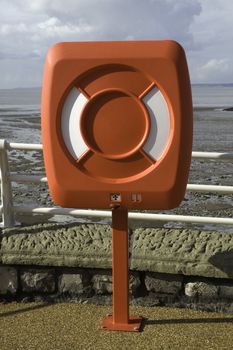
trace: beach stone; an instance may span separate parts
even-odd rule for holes
[[[48,223],[16,228],[8,230],[8,234],[3,238],[1,250],[2,254],[2,260],[4,264],[11,264],[34,265],[60,266],[75,267],[102,268],[111,268],[111,226],[98,224],[66,225]]]
[[[233,278],[233,235],[231,234],[212,231],[204,231],[185,229],[146,228],[137,228],[131,237],[131,260],[130,269],[135,270],[154,272],[199,276],[221,278]]]
[[[133,295],[135,295],[136,294],[138,289],[141,285],[140,274],[137,272],[130,271],[129,276],[129,293]]]
[[[110,271],[106,271],[104,272],[95,274],[92,278],[93,288],[96,294],[98,295],[111,294],[112,292],[112,275]]]
[[[59,293],[63,294],[66,293],[73,295],[79,295],[86,294],[91,291],[90,290],[90,285],[88,285],[88,279],[83,274],[77,273],[64,273],[59,277],[58,282],[58,289]]]
[[[130,271],[142,271],[194,276],[221,278],[233,278],[233,235],[227,232],[205,231],[186,229],[158,228],[144,228],[140,227],[129,232],[129,250],[130,254],[129,267]],[[6,230],[1,244],[0,253],[2,260],[2,264],[13,265],[23,265],[56,266],[103,269],[111,269],[112,264],[111,253],[112,238],[110,225],[92,224],[71,224],[46,223]]]
[[[0,266],[0,294],[15,294],[17,291],[18,287],[18,283],[17,270],[14,268],[10,267],[6,267]]]
[[[102,271],[104,272],[93,275],[92,279],[93,287],[94,290],[97,295],[112,294],[112,272],[110,271]],[[139,273],[135,272],[130,272],[129,275],[129,293],[134,295],[141,284],[140,277]]]
[[[177,275],[164,274],[156,273],[146,273],[145,280],[145,285],[148,292],[158,293],[171,294],[177,294],[181,291],[183,279],[183,276]]]
[[[231,299],[232,301],[233,297],[233,285],[220,285],[219,288],[219,297],[223,299]]]
[[[24,292],[36,292],[51,293],[55,291],[55,274],[53,270],[43,270],[32,269],[28,270],[24,270],[20,271],[20,280],[23,293]]]
[[[213,283],[200,281],[195,281],[197,282],[189,282],[185,284],[185,295],[189,297],[197,297],[200,299],[214,299],[218,298],[218,296],[219,286]]]

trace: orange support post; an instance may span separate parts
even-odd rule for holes
[[[101,328],[104,330],[139,332],[142,319],[141,317],[129,317],[129,284],[128,261],[128,210],[118,207],[112,209],[112,266],[113,288],[113,314],[105,317],[102,322]]]

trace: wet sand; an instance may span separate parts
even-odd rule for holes
[[[233,148],[233,111],[225,112],[208,108],[196,108],[194,111],[194,124],[193,151],[225,151],[232,152]],[[184,215],[195,215],[227,217],[233,217],[233,200],[232,195],[222,195],[206,193],[204,194],[187,192],[184,199],[179,208],[168,212]],[[197,184],[220,185],[233,185],[233,162],[217,161],[193,160],[191,164],[189,183]],[[34,116],[16,117],[2,117],[1,120],[0,138],[5,138],[11,142],[26,142],[41,143],[40,118],[38,114]],[[39,206],[48,206],[53,204],[47,189],[47,185],[24,184],[14,183],[13,188],[14,204],[19,204]],[[44,166],[41,152],[26,152],[10,151],[10,168],[13,173],[30,174],[35,174],[39,175],[44,174]],[[210,225],[187,224],[181,223],[159,223],[154,226],[194,228],[198,229],[200,228],[209,230],[214,229],[216,230],[216,226]],[[21,222],[28,223],[44,221],[44,217],[39,216],[27,217],[25,215],[19,217]],[[66,217],[59,218],[58,216],[54,218],[47,217],[47,219],[55,221],[79,221],[78,219]],[[233,233],[233,228],[227,226],[219,225],[218,229]],[[140,226],[141,222],[136,224]]]

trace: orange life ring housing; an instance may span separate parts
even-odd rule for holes
[[[60,206],[80,208],[107,209],[114,202],[128,209],[168,209],[178,206],[183,198],[186,188],[190,164],[192,147],[192,101],[188,69],[184,51],[180,45],[173,41],[126,41],[124,42],[69,42],[56,44],[49,50],[45,65],[42,95],[42,137],[44,158],[49,188],[54,202]]]

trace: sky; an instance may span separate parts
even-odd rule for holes
[[[192,83],[233,83],[233,0],[227,0],[9,0],[0,0],[0,88],[33,87],[39,87],[42,83],[44,62],[48,48],[57,42],[66,41],[132,40],[159,40],[170,39],[178,41],[185,48]]]

